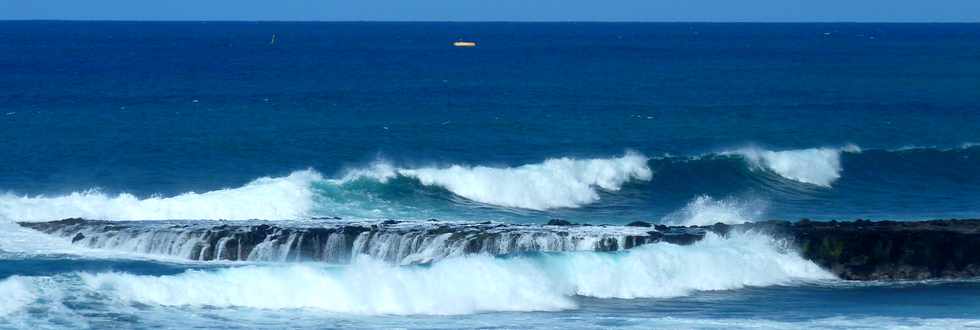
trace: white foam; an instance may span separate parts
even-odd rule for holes
[[[575,307],[569,298],[556,293],[556,289],[540,285],[547,282],[542,272],[536,271],[526,262],[495,263],[490,256],[475,256],[455,259],[437,263],[428,268],[402,268],[363,258],[351,266],[337,269],[318,268],[307,265],[294,265],[286,267],[242,267],[211,271],[190,271],[174,276],[140,276],[122,273],[82,274],[83,281],[93,289],[109,293],[125,301],[172,306],[184,306],[245,307],[267,309],[285,309],[310,308],[336,312],[360,314],[464,314],[487,311],[557,310]]]
[[[563,270],[558,274],[566,279],[563,284],[573,289],[575,294],[603,298],[675,297],[687,295],[695,291],[731,290],[751,286],[764,286],[786,284],[800,280],[832,279],[833,275],[785,248],[785,243],[765,235],[754,233],[732,233],[727,239],[709,232],[705,239],[689,246],[670,244],[655,244],[638,247],[620,256],[597,253],[584,253],[572,254],[565,260],[559,260],[558,265]]]
[[[704,240],[689,246],[657,244],[640,247],[623,253],[570,253],[532,257],[495,258],[481,255],[446,259],[428,266],[401,267],[362,258],[351,265],[340,268],[321,268],[306,264],[283,266],[255,266],[230,268],[213,271],[193,270],[170,276],[145,276],[122,273],[81,274],[83,282],[90,288],[122,301],[171,306],[205,306],[274,309],[310,308],[336,312],[362,314],[465,314],[489,311],[547,311],[574,308],[573,295],[608,298],[675,297],[702,290],[727,290],[750,286],[786,284],[802,280],[831,279],[831,274],[783,248],[781,243],[763,235],[744,233],[725,238],[710,233]]]
[[[817,148],[777,151],[767,150],[756,147],[749,147],[721,153],[723,155],[740,155],[756,168],[762,168],[767,169],[787,179],[825,187],[829,187],[835,181],[841,177],[841,169],[840,157],[842,152],[857,153],[862,150],[853,144],[838,148]]]
[[[477,202],[499,206],[539,210],[579,207],[600,200],[599,190],[614,191],[621,189],[622,185],[632,180],[650,180],[653,174],[647,163],[648,158],[638,153],[629,152],[620,158],[597,159],[551,158],[541,163],[512,167],[498,167],[454,165],[446,167],[399,168],[383,163],[374,164],[370,169],[354,170],[344,176],[343,182],[364,178],[379,180],[383,182],[397,175],[418,179],[423,185],[442,187],[457,195]]]
[[[13,221],[46,221],[74,217],[82,217],[92,219],[117,220],[209,219],[293,219],[305,216],[313,206],[313,193],[310,183],[323,178],[316,172],[311,170],[295,171],[287,177],[265,177],[257,179],[241,187],[216,190],[203,193],[190,192],[171,197],[152,197],[141,199],[131,194],[124,193],[112,196],[93,190],[54,197],[42,196],[20,196],[9,194],[0,195],[0,220]]]
[[[32,286],[25,277],[13,276],[0,281],[0,319],[6,316],[21,310],[28,305],[37,299],[37,294],[32,290]]]
[[[691,201],[683,208],[665,216],[662,222],[675,225],[711,225],[716,223],[737,224],[758,220],[765,212],[768,205],[765,201],[759,200],[741,200],[729,198],[730,199],[717,200],[709,196],[703,195],[697,197]]]
[[[846,315],[812,318],[793,317],[793,313],[763,313],[706,316],[698,314],[642,313],[628,311],[606,315],[604,306],[574,313],[496,313],[478,314],[465,317],[365,317],[326,313],[315,307],[299,307],[307,310],[281,309],[275,304],[263,311],[239,308],[242,304],[228,305],[223,309],[192,302],[180,308],[158,308],[131,303],[140,301],[124,295],[127,291],[154,279],[164,282],[176,277],[188,282],[187,274],[160,277],[144,276],[131,283],[121,283],[129,280],[107,274],[80,276],[66,273],[53,276],[16,276],[0,281],[0,328],[91,328],[94,322],[106,326],[104,320],[93,319],[92,315],[117,315],[127,322],[137,322],[148,327],[179,328],[235,328],[274,324],[284,327],[302,328],[341,324],[356,320],[357,327],[385,329],[411,324],[415,327],[436,328],[464,328],[485,327],[489,324],[506,328],[528,328],[555,327],[561,322],[563,328],[574,329],[616,328],[637,329],[659,328],[742,329],[974,329],[980,326],[980,320],[965,314],[962,318],[942,318],[907,316]],[[197,289],[213,292],[233,280],[215,277],[220,280],[213,283],[201,283]],[[286,300],[287,295],[297,291],[300,283],[281,292],[267,292],[273,301]],[[402,288],[398,287],[387,293],[391,299],[401,298]],[[332,295],[321,295],[318,299],[335,302],[344,297]],[[442,308],[464,310],[454,305],[436,306],[425,304],[434,309]],[[662,303],[655,301],[637,302],[637,307]],[[239,292],[244,298],[252,287],[247,287]],[[274,277],[267,280],[281,282],[298,276],[285,279]],[[568,322],[585,317],[589,322]],[[315,292],[300,296],[305,299],[312,296]],[[428,297],[436,301],[445,295]],[[838,281],[818,281],[822,285]],[[483,282],[486,287],[492,287],[493,282]],[[319,289],[317,281],[310,289]],[[313,273],[314,278],[320,281],[319,274]],[[164,284],[152,288],[165,289]],[[176,306],[168,303],[161,306]],[[80,313],[78,306],[84,306]],[[147,296],[160,296],[156,293]]]

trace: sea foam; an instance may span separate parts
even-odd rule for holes
[[[654,244],[619,253],[584,252],[496,258],[484,255],[451,258],[425,266],[396,266],[363,257],[350,266],[327,268],[304,264],[269,266],[251,266],[210,270],[189,270],[178,275],[150,276],[121,273],[80,273],[87,287],[125,302],[173,306],[245,307],[267,309],[311,308],[334,312],[361,314],[466,314],[490,311],[546,311],[576,308],[575,295],[605,298],[678,297],[697,291],[738,289],[743,287],[788,284],[799,281],[831,279],[832,275],[814,264],[783,248],[781,242],[764,235],[752,233],[734,233],[727,237],[710,234],[703,240],[692,245]]]
[[[32,290],[32,286],[25,277],[13,276],[0,281],[0,310],[0,319],[8,315],[19,311],[37,299],[36,293]]]

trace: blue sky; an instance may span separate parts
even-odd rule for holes
[[[21,0],[0,0],[0,19],[91,19],[114,20],[320,20],[324,21],[347,20],[423,21],[824,21],[925,22],[980,22],[980,0],[604,0],[325,0]]]

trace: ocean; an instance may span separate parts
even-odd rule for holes
[[[615,229],[634,221],[674,225],[734,224],[766,220],[910,220],[980,218],[980,24],[442,23],[135,22],[0,21],[0,315],[0,328],[712,328],[980,328],[980,280],[861,282],[840,280],[762,232],[708,238],[692,245],[652,244],[614,253],[558,248],[502,255],[445,253],[439,261],[393,263],[357,253],[342,263],[260,258],[238,261],[192,261],[134,243],[92,248],[16,225],[75,217],[114,221],[190,220],[191,225],[258,219],[280,223],[376,221],[494,223],[532,226],[558,219]],[[476,48],[452,47],[459,40],[477,42]]]

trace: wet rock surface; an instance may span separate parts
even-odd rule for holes
[[[786,246],[842,278],[850,280],[909,280],[980,277],[980,220],[882,221],[771,221],[734,225],[718,224],[707,226],[670,226],[638,222],[623,226],[577,224],[557,219],[542,225],[512,224],[488,222],[450,222],[435,220],[420,222],[387,220],[375,222],[339,222],[333,219],[319,219],[291,222],[241,221],[110,221],[67,219],[51,222],[22,222],[22,226],[65,238],[80,246],[176,256],[196,260],[316,261],[344,263],[361,254],[400,264],[425,263],[452,256],[481,253],[500,255],[523,253],[572,251],[619,251],[646,244],[663,243],[686,245],[700,241],[709,231],[724,236],[734,231],[754,231],[763,232],[786,241]]]
[[[311,261],[345,263],[360,255],[367,255],[393,263],[407,264],[432,262],[446,257],[481,253],[495,255],[544,252],[582,251],[616,251],[661,241],[693,241],[697,235],[666,235],[643,228],[630,228],[618,226],[590,226],[554,221],[546,225],[527,225],[486,222],[408,221],[340,222],[331,220],[285,221],[108,221],[76,219],[40,223],[24,222],[22,226],[71,240],[74,244],[87,247],[173,256],[194,260]]]
[[[788,238],[802,256],[829,270],[842,279],[857,280],[916,280],[946,278],[965,278],[980,277],[980,219],[964,220],[896,221],[880,221],[876,222],[864,220],[841,222],[837,221],[821,222],[803,220],[795,223],[774,221],[733,226],[745,230],[759,230]]]

